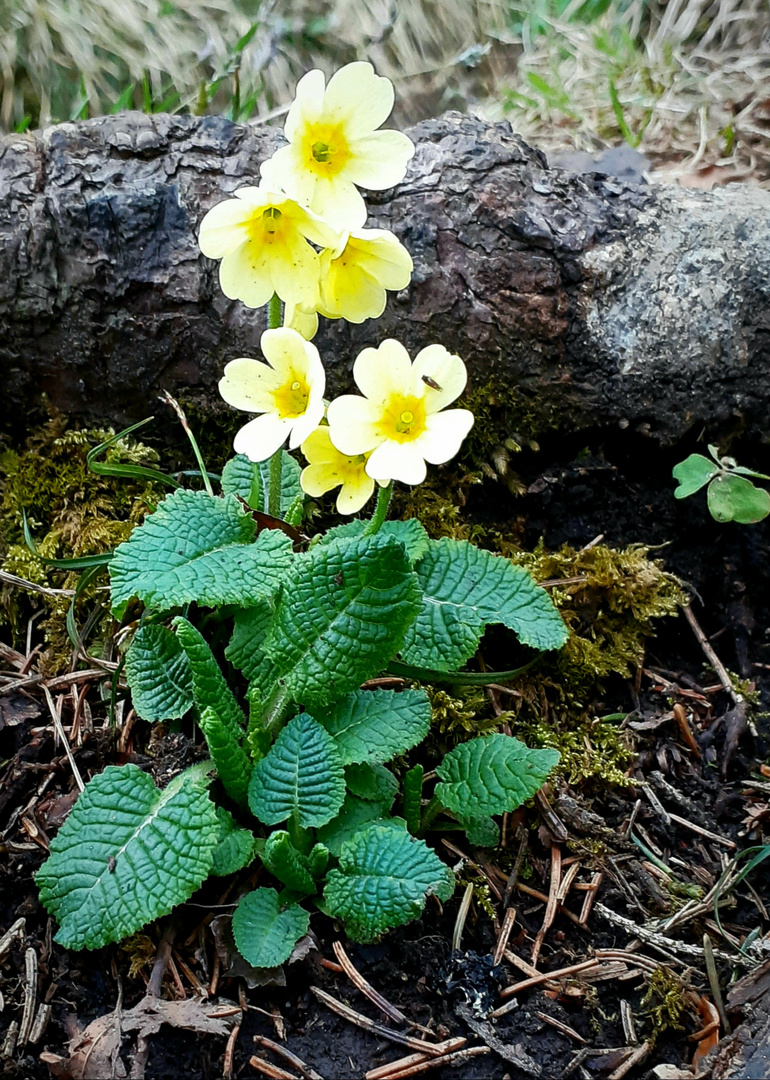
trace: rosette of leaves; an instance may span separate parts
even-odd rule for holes
[[[431,700],[417,684],[397,691],[364,686],[397,660],[418,678],[422,669],[451,680],[474,653],[487,624],[502,623],[533,649],[560,648],[568,632],[547,594],[519,566],[460,540],[431,541],[417,521],[390,522],[374,533],[361,521],[339,527],[298,553],[284,530],[259,527],[250,505],[263,504],[266,476],[238,458],[224,471],[222,496],[180,489],[166,497],[115,553],[110,565],[112,609],[119,617],[142,606],[144,614],[127,653],[125,671],[137,713],[149,722],[192,716],[208,746],[210,762],[181,774],[162,790],[134,765],[109,768],[88,783],[38,875],[42,901],[60,924],[58,940],[72,947],[97,947],[126,936],[188,898],[209,874],[234,874],[258,858],[278,887],[263,886],[243,897],[233,917],[234,940],[249,964],[270,968],[287,960],[316,906],[342,920],[350,936],[365,942],[419,915],[429,895],[447,899],[455,879],[424,838],[436,813],[450,814],[478,844],[496,842],[494,817],[532,797],[559,758],[552,750],[532,750],[502,733],[472,739],[450,751],[436,771],[439,780],[425,810],[420,767],[408,771],[403,792],[391,764],[422,743],[431,728]],[[208,642],[200,613],[208,609],[233,622],[230,641],[220,654]],[[282,514],[298,521],[296,470],[283,469]]]

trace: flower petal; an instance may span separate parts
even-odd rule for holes
[[[406,174],[407,164],[414,154],[415,148],[409,137],[402,132],[388,129],[370,134],[357,139],[350,146],[351,156],[344,170],[345,178],[360,186],[373,190],[381,190],[392,187],[401,182]]]
[[[323,270],[324,262],[322,257],[319,310],[327,319],[343,318],[352,323],[360,323],[369,318],[377,318],[384,312],[387,297],[385,289],[369,274],[353,262],[345,266],[332,262],[324,276]]]
[[[474,421],[473,413],[463,409],[455,409],[428,416],[426,420],[426,430],[414,443],[415,447],[430,464],[443,464],[456,456],[464,439],[470,431]]]
[[[246,455],[253,462],[263,461],[271,457],[284,443],[290,432],[292,421],[279,418],[276,413],[267,412],[248,423],[237,432],[234,441],[234,448],[236,452]]]
[[[315,179],[313,175],[303,167],[301,156],[297,148],[291,144],[280,148],[268,159],[261,164],[260,173],[263,185],[275,193],[282,191],[300,203],[309,204],[313,194]]]
[[[349,456],[366,453],[372,450],[380,440],[376,426],[380,411],[364,398],[354,395],[344,395],[333,400],[328,407],[327,416],[331,441],[340,452]]]
[[[373,401],[382,402],[395,393],[401,394],[408,393],[412,388],[411,361],[407,352],[403,345],[395,339],[385,339],[378,348],[369,347],[363,350],[356,359],[353,372],[355,381],[362,393]]]
[[[377,129],[389,116],[394,104],[394,89],[389,79],[376,75],[371,64],[364,61],[357,61],[344,66],[335,73],[330,80],[323,98],[323,119],[331,124],[342,123],[345,127],[345,134],[348,139],[356,139]]]
[[[304,74],[297,84],[295,92],[295,98],[289,110],[284,129],[284,133],[289,142],[293,141],[304,124],[310,122],[316,122],[320,116],[324,101],[325,75],[320,69],[314,69]]]
[[[269,301],[275,290],[272,279],[269,253],[261,246],[250,240],[234,252],[225,256],[220,263],[219,274],[220,285],[224,294],[230,299],[239,299],[247,306],[253,308],[261,307]]]
[[[322,398],[317,397],[310,400],[306,412],[294,420],[289,440],[290,449],[296,449],[318,426],[324,415],[324,404]]]
[[[362,196],[355,186],[344,173],[333,177],[316,176],[310,207],[314,213],[321,217],[337,230],[361,229],[367,217],[366,206]],[[331,247],[327,242],[324,246]]]
[[[312,498],[318,498],[342,483],[342,478],[326,463],[318,463],[309,465],[303,469],[300,475],[300,484],[304,492]]]
[[[358,512],[371,497],[374,491],[375,483],[362,469],[360,477],[356,479],[351,479],[342,485],[336,501],[336,508],[340,514],[351,515]]]
[[[318,296],[318,285],[320,266],[318,254],[297,230],[292,229],[286,233],[282,242],[270,244],[269,259],[270,274],[274,290],[284,302],[314,309]]]
[[[402,443],[388,441],[382,443],[376,448],[367,462],[366,469],[369,476],[376,480],[395,480],[412,485],[418,485],[425,480],[427,472],[425,462],[416,442]]]
[[[347,248],[355,262],[386,289],[395,291],[408,287],[413,269],[413,262],[409,253],[391,231],[377,229],[360,230],[349,237]]]
[[[423,388],[426,412],[435,413],[452,403],[464,391],[467,381],[467,368],[459,356],[450,353],[443,345],[433,344],[421,350],[415,358],[413,366],[414,386]]]
[[[333,464],[338,460],[340,453],[332,444],[328,427],[319,426],[304,440],[301,446],[302,453],[310,464],[317,465]]]
[[[302,375],[308,383],[311,391],[315,390],[322,398],[325,387],[325,372],[317,349],[312,343],[308,342],[294,329],[287,327],[280,327],[264,331],[260,340],[261,350],[273,369],[278,373],[279,382],[292,378],[297,374]]]
[[[309,341],[314,337],[318,330],[319,321],[317,312],[312,310],[308,311],[296,305],[286,304],[284,314],[284,326],[296,330],[304,338]]]
[[[201,223],[199,233],[199,245],[202,252],[208,258],[219,259],[235,251],[249,239],[249,227],[253,214],[252,208],[237,199],[228,199],[219,203],[206,213]]]
[[[267,365],[251,358],[242,357],[232,360],[226,365],[223,376],[219,383],[219,391],[224,400],[235,408],[250,412],[266,412],[274,409],[273,392],[280,383],[280,377]]]

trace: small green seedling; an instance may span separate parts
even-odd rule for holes
[[[716,446],[710,444],[708,448],[713,460],[699,454],[692,454],[673,468],[672,475],[680,483],[674,494],[677,499],[686,498],[708,485],[707,496],[708,508],[714,519],[720,522],[734,521],[743,524],[755,523],[762,520],[770,514],[770,495],[766,489],[757,487],[748,477],[770,481],[769,476],[741,466],[731,457],[720,457]]]

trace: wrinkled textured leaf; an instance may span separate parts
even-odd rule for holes
[[[530,749],[515,738],[498,733],[470,740],[458,746],[447,754],[436,770],[441,782],[436,787],[436,796],[445,807],[463,819],[476,819],[513,810],[535,794],[558,762],[560,755],[554,749]]]
[[[264,656],[263,648],[274,613],[272,605],[266,602],[256,606],[239,610],[235,613],[233,635],[225,651],[226,658],[237,668],[242,671],[248,681],[257,683],[261,688],[266,688],[273,678],[274,665]]]
[[[220,779],[228,795],[241,805],[245,805],[251,773],[251,759],[243,747],[245,718],[222,674],[208,645],[198,630],[183,617],[174,620],[177,637],[188,658],[192,679],[194,700],[199,711],[198,724],[205,738]]]
[[[232,815],[225,808],[218,807],[216,812],[220,825],[220,831],[210,873],[216,876],[226,876],[240,870],[252,861],[255,851],[255,836],[248,830],[237,826]]]
[[[721,471],[719,465],[700,454],[692,454],[672,469],[672,476],[677,480],[679,485],[674,492],[674,496],[678,499],[686,498],[699,490]]]
[[[232,926],[235,942],[243,957],[255,967],[276,967],[288,959],[296,942],[307,932],[309,921],[308,912],[294,902],[282,909],[278,893],[274,889],[260,888],[243,897],[233,915]]]
[[[386,536],[391,535],[404,546],[410,559],[413,563],[420,559],[427,552],[430,542],[427,532],[416,517],[405,521],[392,520],[384,522],[379,531],[379,535]],[[323,545],[331,543],[337,540],[361,537],[368,523],[365,519],[354,519],[343,524],[329,529],[318,543]]]
[[[770,494],[764,489],[759,488],[743,477],[732,474],[724,474],[714,479],[708,487],[708,507],[713,517],[720,522],[735,521],[742,524],[755,523],[770,515]]]
[[[328,704],[354,689],[385,666],[401,648],[405,632],[420,607],[419,588],[403,546],[392,537],[379,535],[318,547],[297,558],[284,586],[265,648],[266,656],[275,663],[279,676],[284,679],[292,698],[310,707]]]
[[[270,459],[254,464],[244,455],[237,455],[227,462],[223,470],[221,483],[223,493],[237,495],[253,508],[267,514],[270,477]],[[281,453],[282,466],[280,504],[280,515],[284,515],[298,498],[304,498],[300,483],[300,465],[284,449]]]
[[[336,815],[343,803],[345,794],[344,770],[333,740],[319,723],[304,712],[293,718],[280,733],[269,753],[254,766],[249,793],[249,804],[256,817],[266,825],[278,824],[293,815],[302,827],[318,827],[324,825]]]
[[[324,893],[325,911],[343,920],[347,932],[354,940],[371,941],[387,930],[417,918],[422,911],[427,893],[436,894],[443,902],[451,896],[455,883],[453,873],[424,842],[415,840],[398,824],[375,824],[367,828],[342,846],[338,868],[329,872]]]
[[[496,822],[490,817],[481,817],[477,818],[458,819],[464,830],[470,843],[478,847],[496,847],[500,842],[500,829]]]
[[[187,657],[172,631],[161,625],[148,625],[139,627],[126,653],[125,676],[132,693],[132,702],[137,715],[150,722],[181,718],[193,704],[192,687],[192,678]]]
[[[316,718],[333,737],[344,765],[361,762],[386,762],[421,742],[428,735],[432,712],[426,691],[407,689],[399,693],[389,690],[355,691],[325,710],[316,710]]]
[[[424,594],[420,613],[407,631],[401,657],[407,663],[446,671],[456,669],[471,657],[476,650],[485,626],[490,623],[500,623],[513,630],[524,644],[543,650],[562,647],[568,636],[566,626],[550,598],[525,569],[466,542],[446,538],[431,542],[428,552],[417,565],[417,573]]]
[[[67,948],[97,948],[124,938],[189,898],[209,874],[221,826],[207,792],[207,766],[195,766],[174,778],[166,788],[160,791],[149,776],[132,764],[119,767],[110,766],[89,782],[51,845],[51,854],[36,876],[42,904],[61,925],[55,939]]]
[[[351,794],[346,795],[345,800],[338,816],[318,831],[318,838],[334,856],[339,856],[344,844],[357,835],[369,824],[390,822],[400,820],[388,818],[396,793],[380,801],[363,800]]]
[[[163,610],[193,602],[211,606],[229,603],[247,606],[268,598],[279,586],[292,561],[291,540],[278,530],[265,530],[254,540],[256,524],[234,496],[214,497],[202,491],[179,490],[166,497],[155,512],[133,531],[129,539],[118,547],[110,564],[112,607],[120,616],[130,599],[137,596],[147,607]]]
[[[266,868],[288,888],[294,892],[306,895],[316,892],[316,887],[308,859],[301,854],[292,844],[288,832],[281,829],[272,833],[267,839],[261,858]]]
[[[347,766],[345,770],[345,784],[352,794],[369,801],[382,802],[390,799],[391,806],[398,789],[398,783],[393,773],[381,764],[360,763]]]

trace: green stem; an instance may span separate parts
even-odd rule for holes
[[[269,482],[267,509],[268,514],[276,518],[280,516],[280,505],[282,462],[282,450],[279,448],[270,459]],[[268,304],[267,320],[269,329],[276,329],[282,326],[283,317],[281,300],[277,293],[274,293]]]
[[[419,833],[421,825],[421,799],[424,770],[421,764],[417,764],[407,771],[403,780],[403,813],[408,832],[413,835]]]
[[[268,514],[275,518],[279,517],[281,508],[280,504],[282,473],[282,449],[278,449],[274,454],[270,460],[269,483]]]
[[[376,534],[380,529],[386,519],[389,506],[393,490],[393,484],[392,481],[385,486],[378,489],[377,503],[372,517],[364,530],[363,535],[367,536]]]
[[[486,686],[491,684],[510,681],[525,672],[541,659],[541,653],[526,664],[518,668],[501,671],[472,672],[446,671],[420,667],[395,660],[390,661],[386,669],[388,673],[401,677],[418,679],[425,682],[464,686]]]
[[[441,813],[444,808],[439,799],[434,795],[430,801],[423,815],[419,835],[424,836],[430,828],[437,816]]]

